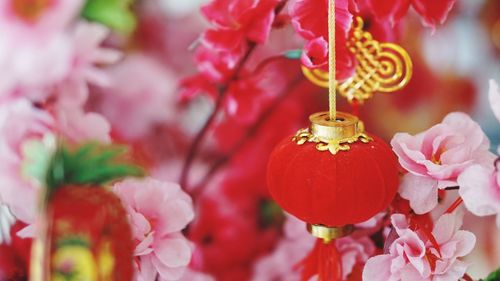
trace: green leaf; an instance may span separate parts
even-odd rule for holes
[[[140,168],[123,161],[123,157],[127,152],[127,148],[123,146],[103,146],[96,143],[89,143],[72,150],[64,146],[59,147],[55,152],[45,173],[45,182],[48,189],[48,195],[57,188],[70,185],[87,186],[93,186],[98,187],[111,181],[130,176],[142,176],[144,172]]]
[[[35,181],[42,184],[45,180],[45,176],[50,162],[55,149],[55,139],[54,135],[46,135],[43,139],[39,140],[28,140],[22,144],[21,149],[23,157],[23,160],[21,164],[21,173],[24,178],[29,181]]]
[[[290,50],[286,52],[285,52],[284,56],[289,59],[300,59],[302,54],[302,50],[298,49],[300,50]]]
[[[493,272],[489,275],[488,276],[484,281],[500,281],[500,268],[497,269],[497,270]]]
[[[88,20],[101,23],[116,31],[124,33],[130,33],[135,29],[137,20],[134,13],[130,10],[133,0],[87,0],[82,12],[82,16]]]

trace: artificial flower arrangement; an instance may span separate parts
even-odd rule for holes
[[[412,82],[392,98],[376,94],[365,106],[360,100],[339,101],[341,108],[365,119],[367,129],[374,128],[382,138],[366,135],[366,145],[387,141],[387,158],[346,162],[350,168],[360,163],[375,172],[351,193],[364,189],[366,201],[341,202],[352,210],[371,207],[377,212],[354,224],[349,234],[329,242],[337,257],[338,272],[332,275],[309,271],[307,264],[318,244],[295,214],[285,213],[273,199],[277,198],[267,167],[275,146],[306,125],[307,116],[326,107],[325,91],[307,80],[306,71],[331,71],[329,0],[212,0],[202,6],[201,13],[210,25],[200,34],[197,20],[172,20],[164,10],[168,0],[122,0],[26,1],[10,0],[0,2],[0,132],[0,280],[36,280],[37,267],[45,267],[45,280],[256,280],[474,280],[469,272],[475,261],[466,257],[480,246],[477,234],[462,227],[464,221],[494,218],[487,231],[492,234],[500,224],[500,186],[499,157],[482,128],[467,113],[451,112],[436,124],[410,133],[387,133],[387,123],[414,123],[410,112],[400,111],[418,100],[433,101],[432,91],[441,87],[460,94],[468,82],[449,81],[430,72],[407,33],[436,32],[461,2],[453,0],[335,0],[334,80],[341,84],[356,76],[362,63],[349,45],[356,30],[367,32],[380,42],[395,42],[408,49],[414,66]],[[489,107],[500,123],[500,90],[495,80],[489,81]],[[295,160],[286,158],[276,173],[302,179],[290,167]],[[473,277],[488,281],[500,280],[499,264],[488,265],[489,275]],[[457,108],[469,109],[457,98],[449,102]],[[51,250],[38,257],[38,244]],[[386,200],[381,211],[369,204]],[[189,67],[186,58],[194,58],[197,71]],[[114,159],[123,153],[129,165]],[[331,213],[330,221],[337,222],[339,213]],[[429,103],[429,119],[436,120]],[[357,18],[364,20],[364,26],[356,26]],[[436,102],[449,99],[444,92]],[[73,229],[73,236],[64,236],[67,229]],[[437,116],[451,109],[443,106]],[[381,171],[388,165],[395,173]],[[110,144],[128,146],[126,151]],[[376,196],[387,191],[383,200]],[[386,188],[374,190],[376,184]]]

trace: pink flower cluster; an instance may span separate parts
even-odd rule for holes
[[[452,113],[444,118],[443,122],[434,126],[425,132],[412,136],[406,133],[397,133],[391,142],[393,149],[398,156],[400,163],[409,173],[404,176],[401,186],[400,193],[402,197],[410,201],[410,205],[416,213],[421,214],[429,212],[438,204],[438,191],[450,187],[457,186],[457,177],[467,168],[474,164],[485,164],[493,162],[494,156],[489,150],[490,142],[477,123],[464,113]]]
[[[497,156],[490,152],[490,142],[478,124],[467,115],[463,113],[451,113],[439,124],[434,126],[428,130],[414,136],[404,133],[396,134],[391,142],[393,149],[398,156],[400,163],[408,172],[403,178],[400,188],[400,195],[409,201],[412,209],[418,214],[428,213],[438,205],[438,191],[443,191],[447,188],[458,189],[460,197],[469,211],[479,216],[496,215],[500,214],[500,193]],[[500,122],[500,93],[497,84],[492,80],[490,84],[490,106]]]
[[[36,7],[32,10],[20,8],[9,1],[3,1],[0,5],[0,68],[4,70],[0,84],[0,129],[2,133],[0,139],[1,152],[4,157],[0,174],[0,200],[10,208],[17,219],[29,224],[33,223],[38,199],[38,183],[32,181],[22,174],[23,162],[27,155],[23,155],[23,146],[29,141],[43,142],[44,138],[50,135],[61,135],[73,142],[92,140],[110,142],[110,125],[101,115],[83,110],[87,100],[89,84],[104,84],[109,81],[99,66],[117,61],[121,53],[101,46],[102,41],[107,37],[108,31],[104,26],[77,20],[83,1],[51,1]]]
[[[446,214],[438,219],[432,231],[432,238],[417,229],[412,229],[404,215],[395,213],[391,218],[392,225],[398,237],[390,245],[387,253],[370,258],[367,262],[363,272],[363,280],[388,281],[408,280],[417,281],[429,281],[433,280],[450,281],[459,280],[465,273],[468,265],[460,259],[471,252],[477,239],[471,232],[460,230],[462,218],[452,214]]]
[[[304,222],[288,214],[284,227],[284,236],[277,246],[273,253],[258,260],[255,266],[254,275],[252,279],[256,281],[263,280],[301,280],[301,273],[296,266],[306,257],[308,252],[312,250],[316,239],[307,232]],[[335,240],[335,244],[341,257],[342,269],[342,280],[348,280],[355,267],[362,267],[369,257],[375,254],[375,246],[372,240],[368,236],[364,235],[360,237],[354,237],[348,236]],[[364,226],[360,224],[358,227]]]
[[[459,193],[463,199],[467,209],[477,216],[482,216],[497,215],[497,225],[500,229],[500,174],[499,169],[500,163],[498,158],[493,162],[488,163],[485,165],[473,165],[467,169],[458,177]],[[490,90],[489,94],[490,104],[495,115],[500,123],[500,93],[498,85],[495,81],[490,80]],[[497,153],[500,154],[500,146]]]

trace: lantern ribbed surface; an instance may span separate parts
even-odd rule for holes
[[[349,144],[349,149],[345,151],[340,151],[334,154],[327,151],[318,150],[317,143],[309,142],[299,145],[289,137],[282,141],[271,154],[268,166],[268,187],[273,198],[284,210],[308,223],[336,227],[363,222],[387,208],[397,192],[398,184],[398,165],[396,157],[388,145],[378,137],[366,133],[371,139],[366,143],[358,141]],[[348,114],[344,114],[347,119],[356,118]],[[343,120],[347,122],[352,120]]]

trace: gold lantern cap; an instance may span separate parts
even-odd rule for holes
[[[311,124],[309,128],[299,130],[291,140],[295,142],[299,145],[302,145],[309,142],[316,143],[316,148],[320,151],[329,151],[334,155],[341,151],[346,151],[350,150],[350,144],[360,141],[360,142],[365,143],[372,141],[372,138],[365,134],[363,122],[361,121],[354,115],[342,112],[337,112],[337,116],[335,121],[331,120],[329,116],[329,112],[317,112],[309,117]]]
[[[364,132],[363,126],[357,117],[351,114],[340,112],[337,113],[336,120],[330,120],[329,112],[320,112],[312,114],[309,118],[311,123],[310,130],[312,134],[326,140],[340,140],[354,137],[358,134]]]

